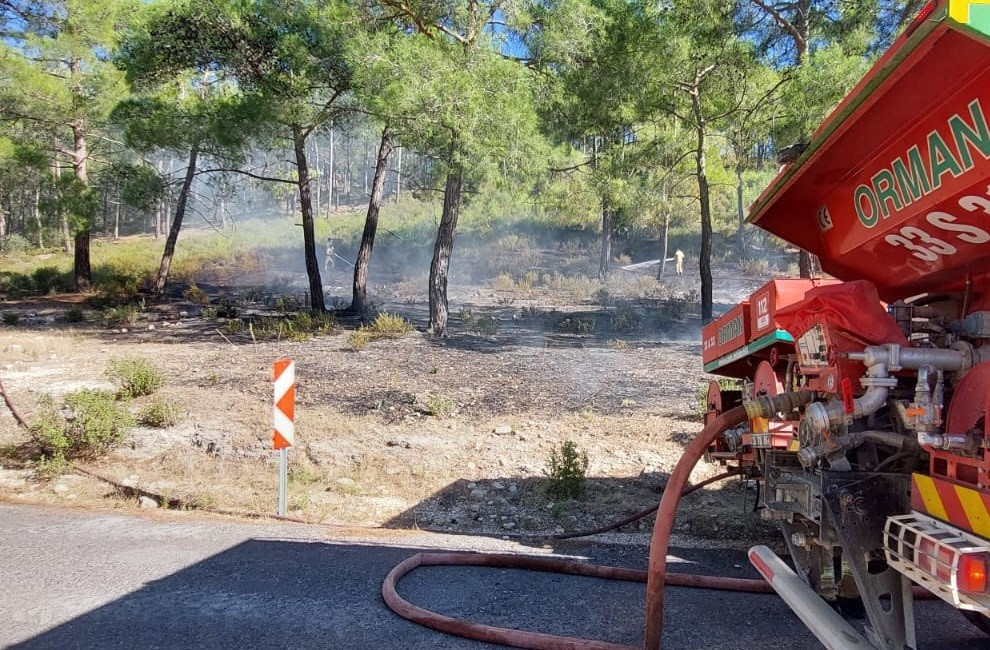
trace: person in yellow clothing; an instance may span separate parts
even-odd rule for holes
[[[674,254],[675,258],[675,270],[677,275],[683,275],[683,267],[684,253],[679,249],[677,249]]]

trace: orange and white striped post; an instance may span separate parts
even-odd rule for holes
[[[290,359],[281,359],[274,362],[273,377],[274,390],[273,411],[273,447],[280,452],[279,465],[279,483],[278,514],[283,517],[286,513],[287,499],[287,456],[288,448],[294,444],[294,419],[295,381],[294,362]]]

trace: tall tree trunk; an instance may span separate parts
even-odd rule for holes
[[[352,301],[348,311],[357,314],[364,314],[367,310],[367,276],[378,224],[379,214],[384,195],[388,158],[394,148],[391,129],[387,126],[383,130],[377,156],[367,214],[363,233],[354,269]]]
[[[816,256],[803,249],[799,251],[799,276],[802,278],[812,278],[817,275],[818,261]]]
[[[305,149],[306,137],[301,127],[293,125],[292,130],[297,169],[299,202],[302,219],[304,242],[305,264],[309,281],[310,305],[313,311],[324,312],[325,306],[322,284],[316,250],[314,218],[310,193],[310,184]]]
[[[178,197],[174,216],[166,240],[162,258],[154,287],[154,293],[159,296],[164,293],[177,241],[183,222],[188,198],[195,175],[199,148],[199,142],[193,142],[190,150],[186,172]],[[159,206],[160,210],[165,208]]]
[[[692,96],[696,121],[697,148],[696,161],[696,172],[699,191],[699,204],[701,216],[701,245],[699,255],[699,260],[701,287],[701,312],[702,323],[707,323],[711,321],[713,316],[713,280],[711,268],[712,234],[712,220],[710,202],[710,190],[707,175],[707,164],[705,150],[707,131],[707,126],[700,103],[700,96],[696,88]]]
[[[463,175],[463,170],[459,163],[454,163],[447,175],[441,220],[438,229],[430,271],[429,288],[429,304],[430,314],[428,332],[437,337],[446,337],[448,321],[447,283],[449,266],[453,245],[453,239],[459,213]]]
[[[40,202],[40,187],[35,188],[33,203],[33,216],[37,231],[37,237],[36,241],[39,249],[44,249],[44,237],[43,226],[41,217]]]
[[[314,138],[313,141],[313,158],[316,162],[317,177],[315,184],[315,194],[314,213],[319,215],[321,211],[322,189],[322,177],[319,150],[318,140]]]
[[[4,208],[3,196],[0,192],[0,246],[2,246],[3,242],[7,235],[7,227],[8,229],[6,212]]]
[[[329,217],[333,209],[336,198],[335,177],[335,130],[331,121],[331,126],[329,132],[329,172],[327,198],[327,209],[326,216]]]
[[[394,199],[396,204],[398,203],[401,195],[402,179],[402,148],[400,145],[397,152],[396,182]]]
[[[56,199],[58,224],[62,239],[62,247],[66,254],[72,254],[73,250],[72,245],[72,240],[69,227],[68,216],[61,204],[62,193],[61,182],[61,166],[57,157],[53,159],[51,166],[51,173],[54,180],[53,192]],[[56,151],[62,149],[57,137],[53,145]]]
[[[365,195],[370,197],[369,182],[369,160],[370,156],[368,139],[363,137],[364,145],[364,151],[362,169],[363,167],[363,191]]]
[[[601,205],[601,240],[598,276],[600,281],[605,281],[608,277],[611,258],[611,239],[614,211],[609,205],[607,198],[603,198]]]
[[[92,289],[92,274],[90,258],[91,221],[92,215],[83,215],[83,221],[74,237],[74,289],[80,293]],[[73,154],[73,167],[76,178],[83,187],[85,192],[89,191],[88,173],[87,169],[88,157],[87,143],[85,133],[85,124],[83,118],[78,118],[71,123],[74,141]]]
[[[737,185],[736,186],[736,202],[738,227],[737,228],[737,242],[740,259],[745,259],[747,255],[745,245],[744,233],[745,217],[745,211],[743,185],[743,169],[741,164],[737,163],[735,168]]]

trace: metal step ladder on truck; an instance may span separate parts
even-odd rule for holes
[[[801,156],[782,171],[751,207],[750,222],[817,256],[828,279],[774,279],[703,329],[703,361],[706,372],[736,381],[734,390],[723,388],[730,381],[712,382],[708,394],[708,422],[729,409],[787,393],[811,393],[810,402],[796,411],[751,419],[743,427],[726,431],[708,448],[708,459],[739,467],[759,481],[759,515],[779,525],[799,579],[782,579],[789,569],[764,547],[753,548],[749,557],[827,648],[916,648],[912,596],[921,587],[961,610],[975,623],[990,632],[990,318],[990,4],[987,0],[943,0],[930,3],[816,132]],[[863,624],[855,627],[824,602],[860,606]]]

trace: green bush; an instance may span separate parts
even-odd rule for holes
[[[106,376],[118,386],[118,394],[123,398],[131,398],[152,394],[164,385],[164,375],[146,360],[141,358],[124,358],[122,359],[109,361],[105,371]]]
[[[377,315],[374,321],[365,328],[370,332],[378,337],[387,337],[400,336],[410,332],[414,329],[411,323],[403,317],[383,312]]]
[[[546,470],[550,483],[548,489],[549,495],[555,498],[567,499],[580,497],[585,492],[586,474],[589,463],[587,454],[579,450],[573,442],[567,440],[562,442],[559,449],[555,447],[551,448]]]
[[[80,323],[85,321],[85,312],[80,306],[74,306],[66,310],[65,315],[66,321],[70,323]]]
[[[32,248],[32,244],[24,237],[19,234],[13,233],[0,241],[0,252],[9,255],[26,253]]]
[[[2,319],[4,324],[9,326],[13,326],[18,325],[20,318],[19,314],[12,312],[3,312]]]
[[[128,304],[119,306],[106,308],[102,313],[102,319],[107,327],[133,326],[137,322],[141,309],[138,305],[132,304]]]
[[[453,399],[443,394],[430,394],[425,401],[425,409],[429,414],[439,418],[445,418],[449,416],[454,412],[456,405]]]
[[[72,279],[70,273],[62,271],[56,267],[44,266],[34,270],[31,275],[32,283],[35,290],[40,293],[55,293],[69,291],[72,287]]]
[[[205,305],[209,304],[210,300],[208,295],[194,283],[190,283],[188,287],[183,292],[184,299],[192,303],[200,305]]]
[[[39,404],[39,415],[31,429],[32,438],[39,446],[49,471],[53,471],[70,459],[97,457],[125,439],[129,427],[133,426],[134,420],[130,414],[116,399],[114,393],[88,389],[67,394],[59,406],[51,396],[44,396]]]
[[[355,350],[359,350],[365,347],[369,342],[384,338],[398,338],[414,329],[411,323],[403,317],[386,313],[380,313],[371,323],[360,327],[349,335],[348,340],[350,347]]]
[[[162,398],[156,398],[139,412],[137,419],[139,423],[145,426],[156,428],[166,428],[174,426],[179,423],[180,415],[179,407],[174,401]]]

